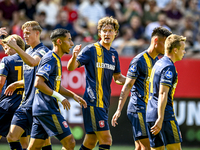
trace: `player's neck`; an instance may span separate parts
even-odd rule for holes
[[[105,43],[102,41],[100,41],[100,44],[108,50],[110,50],[111,44],[113,43]]]
[[[40,42],[40,40],[37,40],[30,45],[32,49],[37,46]]]
[[[52,51],[57,54],[60,58],[64,55],[64,53],[56,47],[54,47]]]
[[[148,54],[154,59],[158,56],[158,53],[152,48],[154,47],[149,47],[147,50]]]

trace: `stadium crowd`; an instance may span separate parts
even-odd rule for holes
[[[153,29],[158,26],[162,26],[170,30],[175,34],[182,35],[187,38],[186,45],[186,53],[185,57],[194,58],[200,58],[200,4],[199,0],[125,0],[0,0],[0,27],[6,27],[8,33],[20,35],[23,39],[23,33],[21,27],[27,20],[37,20],[43,29],[41,36],[41,41],[50,48],[52,47],[50,37],[51,30],[58,28],[63,28],[69,30],[76,45],[81,43],[83,46],[98,40],[97,29],[96,27],[99,19],[105,16],[112,16],[118,20],[120,27],[118,35],[116,39],[111,45],[118,51],[119,55],[128,56],[133,56],[139,53],[148,47]]]

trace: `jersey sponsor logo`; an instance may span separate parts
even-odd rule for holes
[[[114,64],[115,61],[115,56],[112,56],[112,60]]]
[[[97,68],[103,68],[107,69],[112,70],[114,71],[115,69],[115,65],[113,65],[105,63],[101,63],[97,62],[96,65]]]
[[[44,65],[44,70],[46,71],[50,71],[51,69],[51,65],[47,64]]]
[[[67,127],[68,129],[68,125],[66,121],[63,121],[62,123],[66,129]]]
[[[171,80],[169,80],[161,79],[161,82],[167,82],[171,83]]]
[[[30,67],[29,65],[23,65],[23,70],[29,70],[34,69],[34,67]]]
[[[0,69],[1,69],[5,68],[5,64],[4,63],[0,63]]]
[[[105,126],[104,120],[100,120],[99,123],[100,128],[106,127]]]
[[[129,70],[131,71],[129,72],[133,72],[132,73],[136,71],[137,69],[138,68],[134,65],[132,65]]]
[[[174,74],[170,71],[166,71],[165,75],[167,79],[171,79],[173,75]]]
[[[42,56],[46,54],[47,53],[43,50],[40,50],[39,52]]]

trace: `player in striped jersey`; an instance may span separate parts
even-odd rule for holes
[[[23,133],[26,132],[30,135],[31,128],[33,119],[32,114],[32,105],[35,94],[35,89],[34,85],[36,70],[41,58],[50,50],[40,42],[40,35],[42,31],[42,29],[38,23],[39,22],[33,21],[26,21],[22,26],[25,41],[26,41],[27,45],[31,45],[30,46],[25,53],[20,47],[16,45],[16,43],[13,38],[7,41],[7,45],[15,50],[23,60],[23,80],[18,81],[13,83],[9,85],[5,91],[6,96],[7,95],[12,95],[13,91],[19,86],[24,85],[24,90],[22,103],[17,110],[16,110],[12,120],[10,130],[8,134],[7,139],[10,145],[10,148],[13,150],[15,149],[20,150],[21,148],[19,141],[18,141]],[[51,149],[50,139],[46,145],[44,149]]]
[[[121,91],[121,94],[119,98],[118,108],[113,116],[112,121],[112,125],[115,127],[117,124],[117,119],[120,117],[122,109],[130,91],[131,91],[130,101],[129,102],[127,110],[127,114],[128,118],[132,124],[133,136],[135,142],[135,146],[137,150],[142,149],[150,149],[150,146],[148,137],[146,129],[146,106],[148,101],[149,91],[149,79],[151,72],[153,66],[158,59],[157,56],[159,54],[164,54],[164,43],[166,39],[166,38],[172,33],[165,28],[161,27],[158,27],[153,30],[153,32],[151,36],[151,43],[148,49],[134,57],[130,64],[127,75],[126,81]]]
[[[108,110],[110,103],[110,96],[111,92],[110,85],[113,77],[116,84],[124,84],[125,78],[121,73],[120,69],[120,65],[117,51],[111,47],[112,42],[117,34],[119,26],[117,20],[111,17],[105,17],[100,19],[98,23],[98,33],[101,38],[101,41],[87,46],[80,52],[80,46],[75,47],[73,51],[73,57],[69,60],[68,65],[68,70],[73,70],[83,65],[85,66],[86,80],[86,87],[83,99],[84,98],[87,101],[88,107],[82,109],[84,121],[84,125],[86,133],[85,138],[81,147],[80,150],[84,150],[93,149],[96,145],[99,140],[99,150],[107,149],[108,150],[112,144],[112,140],[109,127],[108,120]]]
[[[0,100],[0,138],[3,137],[1,136],[6,137],[9,131],[10,126],[12,118],[16,109],[18,108],[22,99],[23,87],[19,88],[18,89],[14,91],[13,95],[7,97],[4,93],[5,89],[12,83],[14,82],[22,79],[23,69],[23,62],[19,55],[18,54],[17,55],[15,50],[6,45],[7,42],[11,37],[15,39],[18,46],[23,50],[25,50],[25,44],[23,40],[20,36],[16,35],[11,35],[0,41],[0,45],[1,43],[5,52],[8,56],[4,57],[3,58],[0,64],[0,90],[2,90]],[[27,148],[28,142],[28,138],[26,138],[26,134],[24,134],[20,139],[20,143],[22,144],[22,148]],[[6,28],[0,28],[0,35],[6,33]]]
[[[175,91],[178,81],[178,75],[174,63],[181,60],[186,52],[185,49],[185,42],[186,38],[178,35],[172,34],[166,39],[165,46],[165,54],[163,58],[156,62],[152,70],[149,87],[150,91],[148,104],[147,107],[147,111],[146,120],[148,129],[147,130],[149,134],[150,143],[151,149],[160,150],[165,150],[165,145],[168,150],[181,150],[181,145],[182,139],[179,127],[174,113],[173,106],[173,99]]]
[[[33,125],[31,135],[31,139],[29,149],[41,149],[46,139],[50,136],[54,136],[58,138],[64,147],[68,150],[73,150],[75,146],[75,141],[67,123],[63,116],[61,114],[59,109],[58,100],[62,103],[63,107],[70,110],[70,104],[68,100],[62,95],[68,96],[73,98],[82,106],[87,107],[86,101],[71,91],[66,89],[61,85],[62,67],[61,62],[61,58],[65,53],[69,53],[71,47],[74,45],[72,41],[71,36],[69,31],[64,29],[56,29],[52,32],[50,37],[53,43],[53,50],[47,53],[41,60],[36,74],[35,87],[37,88],[36,93],[33,104]]]

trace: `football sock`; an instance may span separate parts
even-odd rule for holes
[[[79,150],[89,150],[91,149],[87,148],[82,144]]]
[[[110,150],[110,145],[99,145],[99,150]]]
[[[47,146],[42,147],[42,150],[52,150],[52,146],[51,145],[47,145]]]
[[[11,150],[23,150],[21,145],[19,141],[15,141],[17,142],[11,142],[9,143],[10,147]]]

